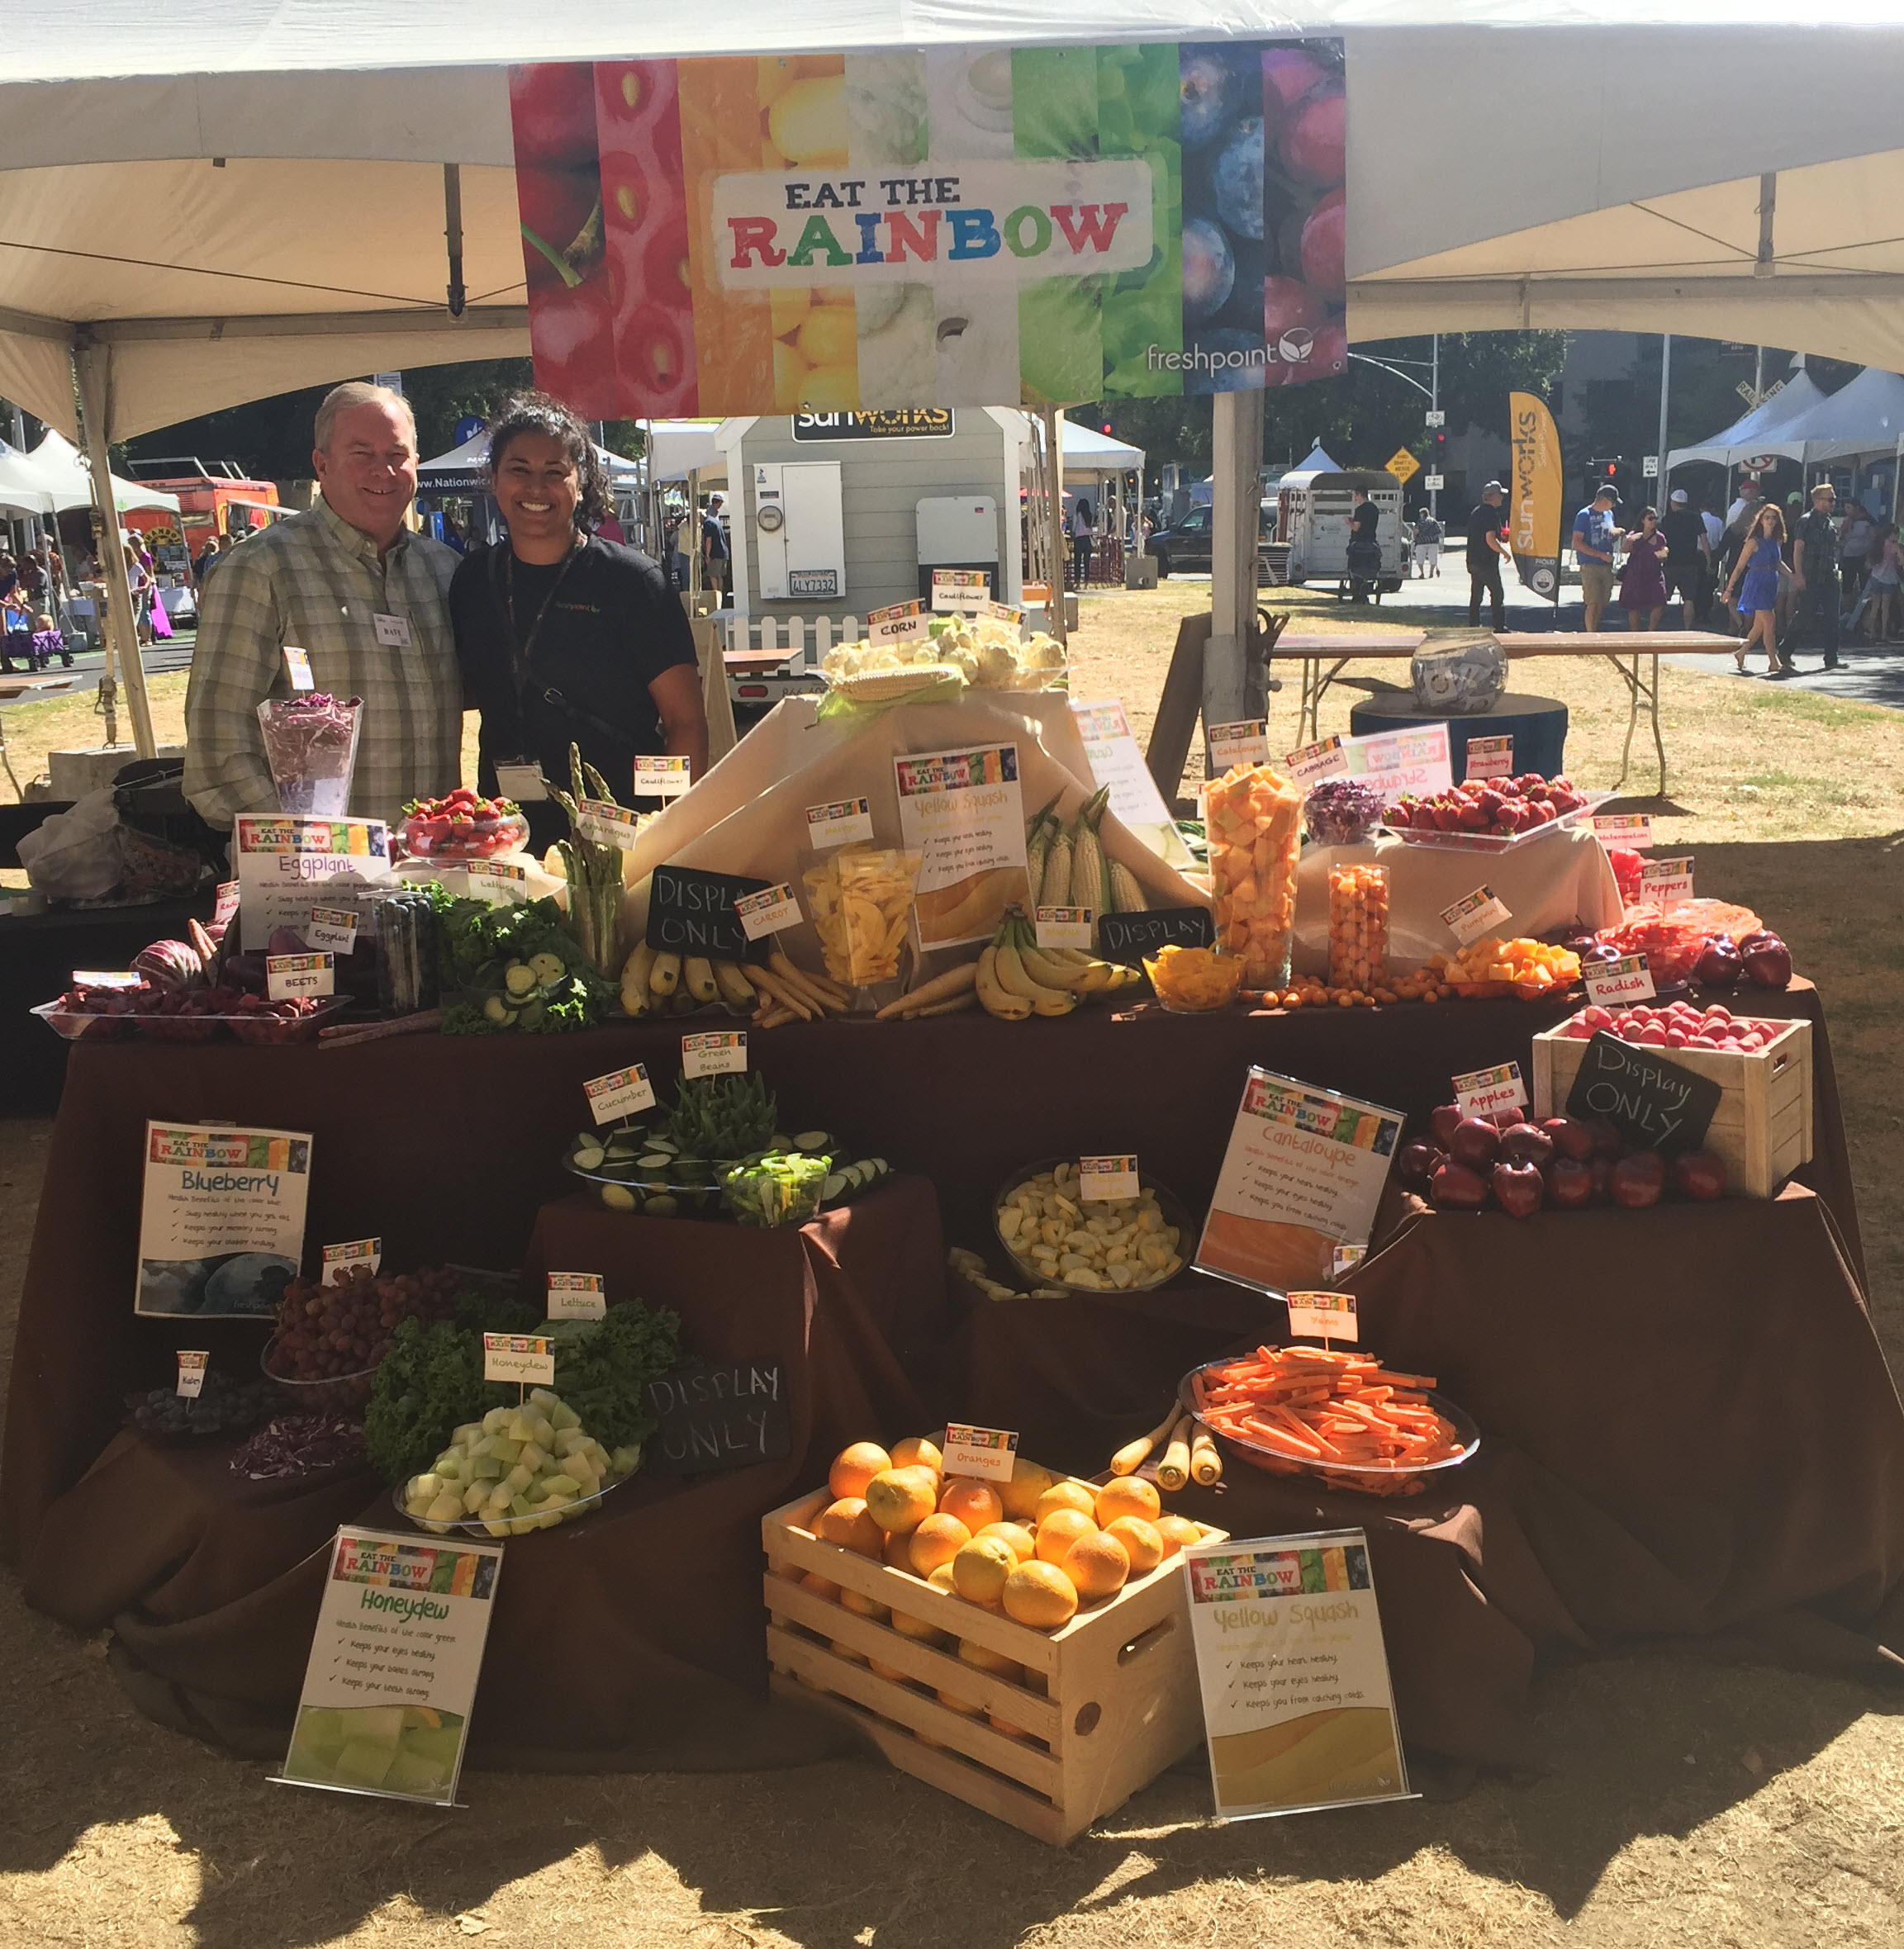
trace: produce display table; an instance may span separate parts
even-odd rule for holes
[[[1503,693],[1485,712],[1455,714],[1422,710],[1412,691],[1379,693],[1353,705],[1350,718],[1351,735],[1359,737],[1442,723],[1447,726],[1451,768],[1455,785],[1465,780],[1467,746],[1470,737],[1512,736],[1513,742],[1512,763],[1515,774],[1536,772],[1550,778],[1563,774],[1569,714],[1565,703],[1528,694]]]
[[[399,1520],[372,1479],[316,1490],[240,1483],[217,1463],[117,1434],[125,1392],[169,1382],[176,1346],[211,1344],[241,1370],[255,1357],[260,1327],[134,1319],[131,1308],[145,1120],[221,1117],[313,1132],[309,1240],[382,1235],[387,1264],[553,1263],[607,1273],[610,1290],[678,1306],[691,1349],[711,1358],[781,1357],[810,1377],[807,1420],[788,1460],[679,1485],[643,1476],[583,1523],[510,1542],[511,1578],[529,1593],[522,1622],[492,1637],[487,1686],[477,1721],[487,1750],[571,1765],[738,1763],[800,1746],[772,1728],[750,1748],[734,1730],[760,1657],[757,1517],[815,1482],[845,1434],[912,1433],[943,1411],[985,1419],[987,1368],[961,1394],[957,1352],[928,1353],[947,1241],[989,1247],[994,1195],[1027,1162],[1080,1148],[1132,1151],[1199,1212],[1208,1199],[1251,1061],[1420,1114],[1447,1096],[1450,1073],[1517,1059],[1565,1008],[1508,999],[1369,1010],[1169,1016],[1153,1008],[1015,1025],[973,1014],[896,1026],[831,1020],[754,1036],[753,1055],[795,1122],[824,1125],[933,1182],[884,1191],[809,1230],[794,1266],[787,1238],[611,1216],[577,1202],[557,1160],[583,1118],[582,1081],[639,1059],[667,1074],[681,1025],[639,1022],[568,1037],[406,1038],[348,1048],[75,1044],[53,1140],[18,1329],[8,1419],[0,1541],[36,1605],[83,1629],[113,1619],[141,1705],[177,1722],[235,1738],[260,1712],[280,1728],[310,1637],[322,1541],[343,1517]],[[1751,1005],[1813,1020],[1818,1140],[1807,1226],[1771,1205],[1550,1216],[1517,1231],[1504,1218],[1430,1221],[1360,1276],[1371,1303],[1399,1309],[1368,1336],[1393,1358],[1436,1361],[1451,1394],[1478,1413],[1491,1445],[1434,1527],[1470,1537],[1470,1501],[1524,1434],[1510,1407],[1518,1359],[1540,1354],[1564,1387],[1593,1375],[1599,1441],[1614,1453],[1645,1451],[1640,1422],[1670,1419],[1676,1439],[1745,1425],[1726,1406],[1740,1338],[1764,1330],[1764,1367],[1806,1392],[1783,1313],[1855,1305],[1856,1221],[1835,1087],[1816,991],[1800,983]],[[1675,1245],[1671,1263],[1701,1269],[1702,1320],[1721,1318],[1730,1283],[1710,1271],[1733,1248],[1767,1303],[1740,1302],[1721,1351],[1666,1399],[1631,1385],[1632,1340],[1606,1325],[1641,1266],[1649,1282],[1621,1305],[1662,1313],[1674,1289],[1636,1241],[1647,1225],[1710,1231],[1709,1253]],[[1149,1411],[1210,1340],[1159,1345],[1131,1323],[1216,1306],[1220,1347],[1281,1310],[1200,1280],[1194,1293],[1106,1309],[1104,1329],[1066,1341],[1072,1373],[1118,1376],[1103,1397],[1118,1415]],[[1868,1335],[1854,1347],[1842,1338],[1805,1416],[1763,1407],[1751,1450],[1714,1447],[1735,1468],[1797,1470],[1792,1446],[1851,1396],[1889,1387]],[[1451,1643],[1415,1605],[1474,1596],[1449,1555],[1389,1599],[1390,1642]],[[1221,1525],[1240,1535],[1310,1524],[1315,1501],[1267,1477]],[[1465,1651],[1422,1668],[1420,1727],[1460,1722]],[[1571,1367],[1503,1330],[1546,1311],[1579,1316]],[[1608,1524],[1586,1520],[1561,1540],[1587,1585],[1626,1559],[1596,1554]],[[994,1306],[994,1330],[1057,1331],[1066,1302]],[[1845,1502],[1876,1504],[1878,1477],[1843,1467],[1843,1436],[1820,1450]],[[1791,1596],[1814,1597],[1877,1576],[1869,1543]],[[1384,1532],[1436,1512],[1342,1497],[1339,1508]],[[581,1604],[577,1638],[601,1654],[550,1660],[548,1626]],[[1788,1578],[1785,1558],[1758,1563],[1745,1536],[1735,1575]],[[1410,1273],[1408,1306],[1382,1297],[1432,1239],[1441,1255]],[[1078,1461],[1099,1467],[1111,1449],[1092,1428]],[[1478,1324],[1470,1310],[1487,1293],[1501,1310]],[[916,1407],[894,1353],[929,1397]],[[1408,1337],[1440,1324],[1460,1344]],[[1498,1264],[1476,1248],[1498,1232]]]

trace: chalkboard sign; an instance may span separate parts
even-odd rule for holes
[[[1127,914],[1102,914],[1098,922],[1098,952],[1105,959],[1129,965],[1140,965],[1145,955],[1153,956],[1165,945],[1208,947],[1215,941],[1213,917],[1208,909],[1199,907],[1157,909]]]
[[[765,960],[772,944],[771,936],[753,942],[747,938],[734,905],[738,898],[767,889],[767,880],[661,865],[654,869],[645,937],[646,944],[655,950],[734,961]]]
[[[752,1359],[715,1366],[695,1365],[646,1383],[646,1406],[660,1425],[643,1445],[645,1472],[664,1476],[686,1476],[746,1467],[784,1458],[791,1451],[791,1433],[783,1370],[778,1360]]]
[[[1697,1149],[1702,1143],[1724,1093],[1719,1082],[1669,1060],[1659,1049],[1631,1044],[1602,1030],[1589,1040],[1565,1107],[1572,1117],[1608,1121],[1628,1140],[1667,1153]]]

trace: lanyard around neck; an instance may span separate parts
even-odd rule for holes
[[[503,605],[508,625],[512,669],[519,703],[523,698],[533,649],[544,620],[569,571],[586,546],[586,538],[578,538],[562,562],[559,571],[537,609],[525,637],[519,633],[515,597],[514,573],[515,557],[513,548],[505,544],[506,554]]]

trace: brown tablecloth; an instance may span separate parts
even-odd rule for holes
[[[895,1353],[938,1412],[1022,1424],[981,1403],[999,1369],[963,1371],[929,1313],[944,1302],[938,1215],[890,1193],[852,1210],[843,1239],[887,1210],[914,1214],[876,1256],[903,1290],[855,1275],[844,1285],[810,1251],[800,1297],[707,1278],[700,1229],[609,1217],[568,1203],[558,1158],[583,1116],[582,1080],[639,1059],[670,1074],[680,1025],[638,1023],[571,1037],[407,1038],[350,1049],[76,1045],[55,1135],[18,1327],[0,1502],[0,1548],[26,1570],[31,1600],[84,1627],[112,1617],[143,1673],[142,1705],[235,1737],[228,1714],[294,1694],[316,1598],[311,1555],[341,1518],[388,1508],[368,1481],[294,1496],[211,1493],[190,1463],[141,1443],[114,1444],[126,1389],[169,1382],[176,1347],[211,1341],[215,1361],[248,1372],[263,1335],[256,1325],[135,1320],[131,1309],[144,1121],[222,1117],[314,1133],[308,1241],[381,1235],[387,1264],[524,1264],[540,1216],[566,1270],[646,1237],[631,1289],[680,1305],[710,1354],[768,1354],[805,1319],[816,1406],[799,1466],[714,1480],[690,1491],[638,1481],[619,1510],[510,1545],[517,1561],[542,1552],[614,1619],[601,1659],[638,1674],[586,1710],[515,1717],[506,1693],[477,1722],[518,1757],[715,1752],[759,1663],[756,1515],[819,1479],[827,1453],[853,1433],[906,1433],[921,1425],[892,1363]],[[755,1036],[753,1052],[794,1123],[824,1125],[931,1179],[949,1240],[988,1245],[992,1194],[1025,1162],[1079,1149],[1130,1150],[1200,1212],[1213,1184],[1251,1062],[1426,1116],[1457,1071],[1517,1059],[1560,1008],[1503,1000],[1370,1011],[1170,1017],[1155,1010],[1009,1025],[971,1014],[902,1026],[829,1021]],[[1024,1368],[1063,1401],[1072,1373],[1092,1376],[1121,1440],[1184,1368],[1236,1338],[1235,1312],[1265,1303],[1208,1282],[1197,1295],[1103,1306],[1087,1332],[1065,1335],[1061,1302],[999,1311],[999,1330],[1055,1336],[1024,1349]],[[1459,1552],[1411,1560],[1388,1581],[1446,1621],[1408,1624],[1398,1664],[1427,1657],[1417,1725],[1482,1725],[1474,1674],[1495,1681],[1512,1663],[1493,1620],[1468,1641],[1454,1614],[1493,1619]],[[1755,1004],[1815,1022],[1819,1155],[1805,1175],[1827,1202],[1854,1263],[1857,1226],[1835,1083],[1816,991],[1797,984]],[[1622,1214],[1556,1215],[1509,1240],[1563,1239],[1568,1273],[1612,1295],[1646,1268]],[[1627,1422],[1658,1405],[1617,1391],[1602,1402],[1619,1438],[1644,1447]],[[1314,1520],[1273,1500],[1238,1533]],[[1476,1522],[1465,1485],[1438,1527],[1460,1539]],[[1706,1306],[1728,1289],[1692,1254],[1680,1255]],[[1845,1284],[1835,1249],[1790,1290]],[[1117,1443],[1092,1427],[1075,1461],[1097,1466]],[[1651,1216],[1665,1235],[1704,1216],[1678,1206]],[[1461,1264],[1436,1279],[1512,1292]],[[1730,1202],[1741,1237],[1776,1221]],[[620,1525],[609,1572],[582,1567]],[[1655,1628],[1702,1629],[1674,1600]],[[1394,1515],[1346,1501],[1385,1535]],[[1518,1437],[1505,1422],[1484,1467]],[[233,1650],[268,1635],[247,1668]],[[1026,1411],[1027,1453],[1037,1453],[1037,1420]],[[1680,1396],[1667,1409],[1697,1432]],[[1786,1467],[1785,1421],[1771,1445]],[[1503,1561],[1497,1515],[1488,1556]],[[1812,1202],[1811,1251],[1825,1226]]]
[[[639,1475],[582,1523],[510,1540],[475,1710],[478,1752],[493,1761],[687,1766],[768,1764],[817,1757],[838,1743],[817,1721],[761,1703],[766,1668],[759,1588],[759,1518],[819,1479],[838,1448],[867,1431],[920,1425],[924,1412],[890,1350],[919,1294],[941,1290],[943,1250],[932,1189],[922,1178],[905,1178],[801,1230],[768,1232],[610,1215],[577,1199],[544,1210],[530,1252],[531,1268],[602,1271],[610,1305],[636,1295],[681,1312],[686,1343],[706,1360],[777,1359],[786,1377],[792,1440],[785,1459],[688,1479]],[[129,1690],[158,1717],[260,1752],[283,1747],[316,1621],[325,1546],[340,1521],[406,1530],[382,1485],[362,1469],[310,1485],[246,1482],[231,1474],[227,1444],[182,1444],[126,1434],[50,1510],[25,1567],[27,1601],[82,1630],[113,1625]]]

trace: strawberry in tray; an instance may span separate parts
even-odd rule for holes
[[[451,861],[482,859],[520,849],[526,842],[529,827],[519,805],[503,798],[485,799],[466,787],[460,787],[441,799],[412,801],[406,807],[403,837],[405,847],[413,856]]]
[[[1383,821],[1392,830],[1400,832],[1447,832],[1506,838],[1580,810],[1588,804],[1588,796],[1563,776],[1550,780],[1536,773],[1517,778],[1469,781],[1425,799],[1405,794],[1384,809]]]

